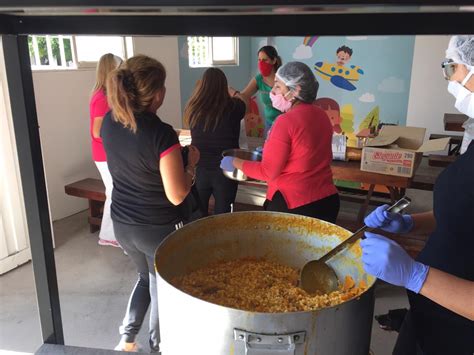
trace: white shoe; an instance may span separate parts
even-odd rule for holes
[[[138,352],[138,346],[136,342],[131,343],[127,343],[127,342],[121,340],[118,345],[113,349],[117,351],[130,352]]]
[[[102,239],[99,238],[98,244],[102,246],[111,246],[120,248],[121,247],[118,242],[114,240],[110,240]]]

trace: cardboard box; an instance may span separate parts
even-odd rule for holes
[[[413,176],[421,160],[423,153],[428,152],[445,150],[449,142],[449,138],[444,138],[427,141],[423,143],[426,131],[426,129],[417,127],[387,126],[383,126],[377,137],[369,139],[362,151],[361,170],[364,171],[396,176],[409,177]]]

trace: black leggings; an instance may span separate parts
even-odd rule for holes
[[[226,213],[231,211],[231,206],[235,201],[238,186],[238,182],[230,179],[225,176],[220,168],[210,168],[198,167],[196,174],[196,186],[201,202],[202,207],[207,213],[209,206],[209,200],[211,195],[213,195],[215,200],[214,214]]]
[[[340,206],[340,201],[339,196],[337,193],[313,202],[293,209],[289,209],[283,196],[279,190],[273,196],[271,201],[267,199],[264,204],[264,210],[291,213],[316,218],[330,222],[335,224],[337,218]]]
[[[138,279],[132,291],[127,307],[126,313],[122,323],[119,329],[123,340],[127,342],[134,342],[137,335],[141,327],[148,309],[151,303],[150,317],[149,321],[150,347],[152,352],[158,352],[160,339],[156,279],[154,264],[155,251],[168,234],[169,234],[178,228],[174,224],[166,225],[131,225],[113,221],[114,231],[117,240],[133,262],[136,267],[138,275]]]

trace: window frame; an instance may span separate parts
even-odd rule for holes
[[[188,66],[193,69],[198,68],[221,67],[239,66],[239,37],[231,36],[203,36],[207,37],[208,49],[207,57],[209,58],[209,62],[202,65],[197,65],[191,66],[190,62],[189,49],[188,47]],[[234,59],[230,60],[214,60],[214,53],[213,49],[214,43],[214,38],[218,37],[229,37],[233,39],[233,47]],[[186,43],[189,43],[189,38],[196,37],[202,37],[200,36],[186,36]]]
[[[210,46],[210,51],[211,65],[216,67],[217,66],[238,66],[239,64],[239,39],[240,38],[231,36],[229,37],[233,39],[233,47],[234,59],[232,60],[215,60],[214,57],[214,39],[219,37],[210,37],[210,42],[209,40]]]
[[[68,35],[63,34],[59,35],[30,35],[33,42],[33,50],[36,62],[40,64],[39,49],[37,39],[39,37],[46,37],[47,50],[49,59],[53,57],[52,53],[51,42],[53,37],[59,37],[60,53],[62,63],[65,63],[64,38],[69,38],[71,42],[71,53],[73,62],[72,66],[45,65],[31,64],[31,71],[59,71],[64,70],[68,71],[71,70],[92,69],[96,68],[98,61],[79,61],[77,54],[77,46],[76,39],[77,35]],[[133,55],[133,44],[132,37],[128,36],[113,36],[116,37],[120,37],[121,39],[122,50],[126,59]],[[80,35],[85,37],[88,35]]]
[[[51,42],[53,38],[59,38],[59,43],[61,60],[62,64],[66,62],[66,57],[64,47],[64,39],[69,39],[71,42],[71,53],[73,64],[72,66],[59,65],[54,65],[50,64],[46,65],[36,64],[31,64],[31,70],[33,71],[64,70],[73,70],[77,69],[75,53],[74,48],[73,35],[63,35],[65,34],[57,35],[29,35],[32,39],[33,47],[33,54],[37,63],[40,63],[39,49],[38,42],[38,37],[45,37],[46,41],[48,60],[54,57],[53,56]]]
[[[78,60],[77,51],[76,36],[73,36],[73,49],[75,61],[77,69],[87,69],[96,68],[98,61],[80,61]],[[133,54],[133,50],[131,51],[128,47],[127,41],[127,37],[125,36],[112,36],[115,37],[120,37],[121,39],[121,45],[124,56],[124,60],[129,58],[129,54],[130,50]]]

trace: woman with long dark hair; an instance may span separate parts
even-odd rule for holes
[[[202,79],[198,81],[193,93],[186,106],[184,113],[184,120],[190,127],[192,140],[192,144],[199,149],[201,156],[196,174],[196,186],[201,200],[201,204],[204,210],[208,211],[210,195],[214,195],[215,203],[214,210],[215,214],[230,212],[236,196],[238,186],[237,182],[226,178],[219,167],[223,151],[227,149],[239,148],[240,121],[245,117],[246,106],[239,94],[232,98],[229,94],[227,79],[223,71],[217,68],[209,68],[204,73]]]

